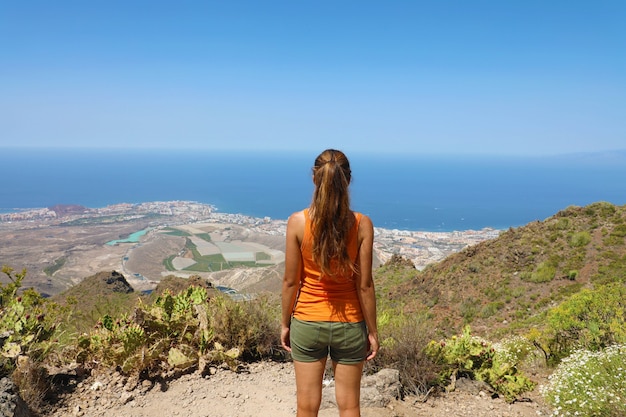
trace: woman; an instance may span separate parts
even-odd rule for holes
[[[364,361],[374,359],[379,348],[376,320],[376,304],[372,273],[373,226],[369,217],[350,210],[349,189],[351,174],[348,158],[340,151],[329,149],[324,151],[316,158],[313,170],[314,193],[310,208],[291,214],[287,224],[285,270],[282,292],[282,321],[281,338],[282,346],[292,354],[296,376],[297,398],[297,417],[317,416],[322,398],[322,383],[328,354],[331,358],[335,381],[336,400],[341,417],[360,417],[360,383]]]

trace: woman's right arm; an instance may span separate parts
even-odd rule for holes
[[[373,242],[374,233],[373,229],[373,225],[369,217],[363,215],[359,227],[359,241],[360,241],[358,262],[359,268],[357,290],[362,310],[368,331],[368,339],[370,347],[370,351],[367,360],[371,360],[376,356],[379,349],[378,333],[377,328],[377,318],[375,288],[372,274]]]
[[[281,344],[287,351],[291,351],[289,339],[290,323],[296,298],[300,283],[301,259],[300,242],[301,242],[304,229],[304,215],[301,211],[291,215],[288,221],[286,235],[285,266],[282,288],[282,304],[281,327]]]

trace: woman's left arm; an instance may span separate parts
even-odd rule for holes
[[[367,360],[371,360],[376,356],[379,349],[378,333],[377,328],[377,318],[375,290],[372,273],[373,245],[373,238],[374,236],[373,225],[370,218],[364,215],[359,225],[359,240],[360,244],[358,261],[359,271],[357,275],[357,292],[366,324],[368,331],[368,339],[370,347],[370,351]]]
[[[281,342],[283,348],[290,352],[291,350],[289,338],[291,317],[299,288],[300,282],[301,258],[300,244],[302,232],[304,228],[304,216],[302,212],[291,214],[288,221],[286,235],[285,266],[282,288]]]

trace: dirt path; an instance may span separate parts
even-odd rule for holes
[[[250,365],[249,372],[236,374],[228,370],[219,370],[213,375],[203,377],[197,374],[185,375],[171,382],[167,386],[142,383],[136,389],[129,391],[129,382],[117,374],[105,374],[93,377],[81,383],[73,393],[64,399],[63,406],[49,415],[53,417],[81,416],[86,417],[168,417],[172,416],[197,417],[294,417],[296,404],[293,369],[292,364],[258,363]],[[443,396],[428,398],[424,403],[413,398],[391,402],[386,408],[364,408],[361,417],[453,417],[457,416],[486,417],[525,417],[548,416],[550,412],[539,402],[522,402],[509,404],[499,399],[492,399],[488,396],[462,393],[454,393]],[[330,408],[321,410],[320,417],[337,417],[337,409]]]

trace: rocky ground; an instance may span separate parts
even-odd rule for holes
[[[296,402],[293,366],[289,363],[274,363],[264,362],[250,365],[246,371],[238,373],[225,369],[215,369],[209,375],[203,376],[198,373],[189,374],[165,383],[137,382],[114,373],[101,373],[79,382],[75,389],[62,397],[57,409],[47,414],[52,417],[80,416],[85,417],[121,416],[130,417],[174,416],[197,417],[250,417],[254,416],[291,417],[295,415]],[[534,393],[529,401],[508,404],[499,398],[493,399],[483,391],[465,390],[439,396],[431,395],[426,398],[409,397],[402,400],[391,400],[384,406],[366,407],[362,409],[362,417],[451,417],[455,416],[488,417],[526,417],[547,416],[551,413]],[[320,411],[320,417],[338,417],[338,410],[333,406],[328,406]]]

